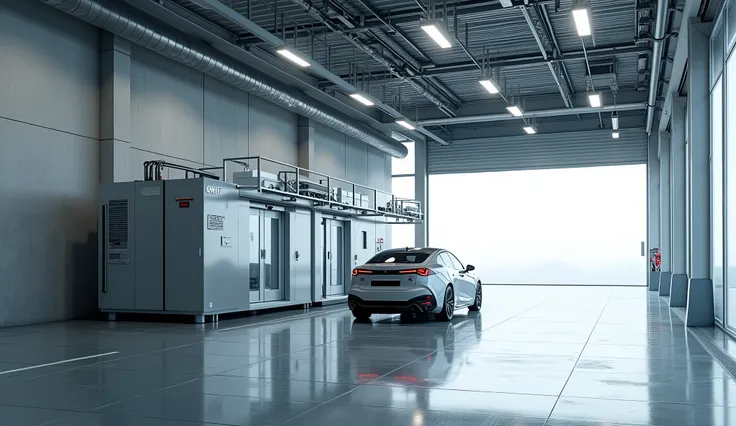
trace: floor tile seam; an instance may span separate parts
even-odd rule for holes
[[[337,313],[348,309],[347,307],[342,306],[335,308],[330,308],[318,307],[319,312],[312,313],[310,312],[290,315],[284,318],[263,321],[250,324],[246,324],[219,329],[206,331],[204,334],[212,334],[241,329],[262,325],[277,324],[283,322],[291,321],[299,319],[309,319],[315,317]],[[324,311],[321,309],[327,309]]]
[[[688,327],[687,331],[692,335],[705,351],[707,351],[716,362],[727,372],[731,379],[736,380],[736,361],[734,358],[721,348],[713,343],[707,335],[701,330],[695,327]]]
[[[736,408],[736,402],[732,405],[698,403],[681,401],[672,401],[656,400],[650,399],[644,400],[621,398],[599,397],[568,395],[563,395],[562,398],[571,399],[596,400],[606,401],[625,402],[650,403],[676,405],[682,406],[703,407],[735,408]]]
[[[409,386],[395,386],[372,382],[362,386],[394,388],[399,387],[405,388],[429,390],[441,390],[458,392],[477,393],[488,394],[528,396],[551,397],[556,399],[557,394],[530,393],[520,392],[506,392],[500,391],[478,390],[473,390],[456,388],[440,387],[431,387]]]
[[[590,332],[588,339],[583,347],[574,364],[567,379],[563,385],[557,398],[543,426],[546,426],[552,416],[557,405],[561,398],[563,393],[571,378],[582,356],[582,353],[590,340],[595,330],[598,323],[596,322]],[[598,320],[601,318],[613,294],[609,292],[608,298],[603,306],[599,315]]]
[[[318,409],[323,406],[327,405],[367,385],[368,384],[361,384],[352,389],[325,402],[292,418],[287,420],[278,426],[282,426],[305,415],[310,412]],[[417,358],[387,373],[372,381],[373,382],[397,371],[429,355],[435,354],[439,351],[436,350]],[[544,300],[542,302],[514,315],[499,323],[493,326],[499,325],[540,305],[544,303]],[[468,336],[460,340],[462,341],[473,336]]]

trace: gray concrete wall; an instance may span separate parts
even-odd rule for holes
[[[99,84],[98,31],[48,7],[24,0],[3,0],[0,4],[0,199],[0,326],[59,320],[87,315],[96,309],[96,196],[98,177],[98,127],[99,119],[98,90]]]
[[[0,5],[0,198],[0,326],[79,318],[96,312],[96,267],[97,189],[100,176],[101,56],[100,31],[40,3],[23,0],[1,0]],[[129,88],[130,104],[129,145],[123,175],[142,180],[144,160],[162,159],[190,166],[220,166],[223,158],[233,156],[262,156],[297,165],[298,116],[134,45],[130,50]],[[390,190],[390,157],[373,148],[333,131],[320,145],[314,169],[385,190]],[[183,177],[183,173],[173,171],[164,178]]]
[[[210,166],[221,166],[223,158],[235,156],[262,156],[293,164],[297,164],[297,115],[204,75],[196,71],[171,61],[145,49],[133,46],[131,52],[131,177],[137,179],[143,178],[142,161],[159,158],[195,167]],[[171,178],[179,176],[180,172],[172,171],[166,177]]]

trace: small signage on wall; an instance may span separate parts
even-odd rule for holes
[[[384,241],[384,239],[382,238],[377,238],[377,243],[383,243]]]

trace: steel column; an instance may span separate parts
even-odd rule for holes
[[[659,296],[669,296],[672,269],[671,264],[672,253],[671,246],[671,217],[670,213],[671,209],[670,192],[670,143],[669,134],[660,131],[659,136],[660,183],[660,229],[662,258],[661,269],[661,277],[659,291]]]
[[[100,69],[101,73],[99,101],[100,101],[100,114],[99,181],[103,183],[130,181],[131,104],[130,106],[131,92],[130,84],[131,72],[130,43],[126,40],[107,32],[101,31]]]
[[[650,136],[648,146],[648,159],[647,163],[648,177],[648,204],[648,244],[650,249],[657,248],[661,249],[660,226],[660,163],[658,157],[658,138]],[[658,292],[660,283],[660,273],[652,271],[649,275],[649,290]]]
[[[670,286],[670,307],[685,307],[687,298],[686,253],[686,175],[685,171],[686,151],[685,120],[686,98],[673,98],[671,122],[670,155],[670,199],[671,207],[670,211],[671,223],[671,268],[672,276]]]

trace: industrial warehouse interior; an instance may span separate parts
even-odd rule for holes
[[[736,233],[736,178],[728,172],[736,160],[736,0],[100,0],[0,0],[0,426],[42,426],[402,425],[555,426],[733,426],[736,422]]]

